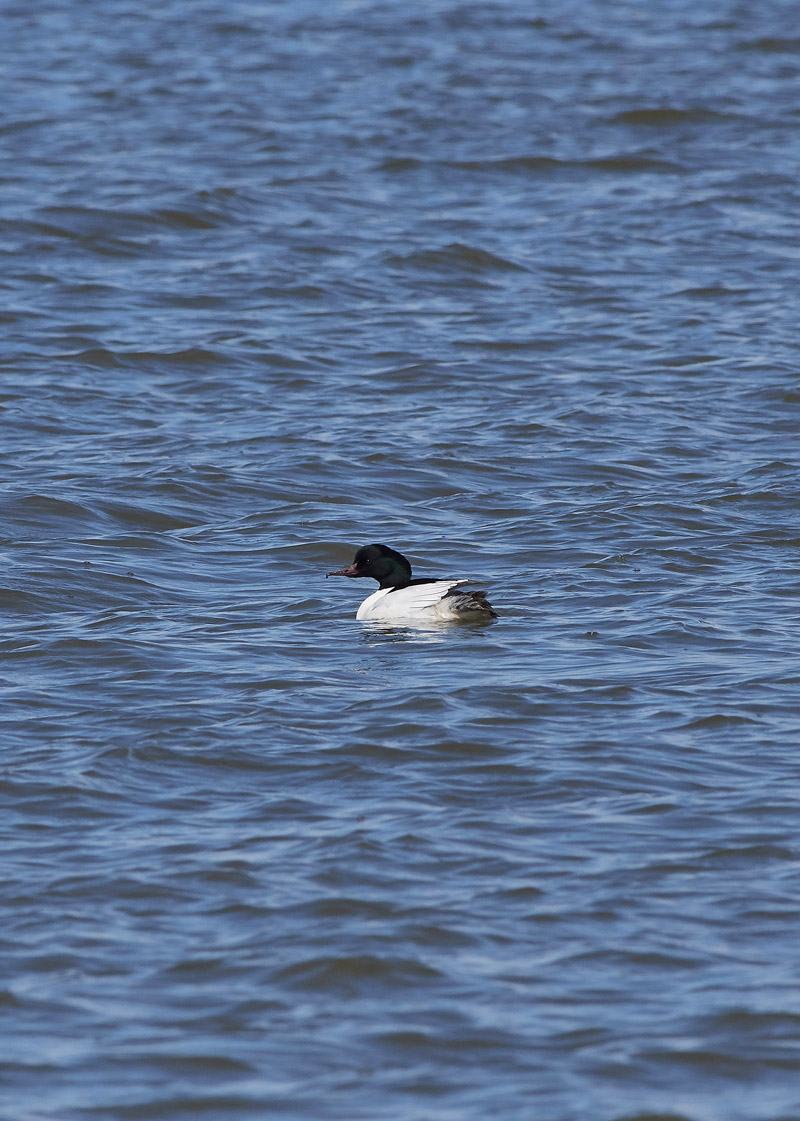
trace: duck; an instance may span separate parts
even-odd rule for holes
[[[361,603],[356,614],[356,620],[431,622],[443,621],[487,622],[497,618],[497,613],[487,600],[485,592],[465,588],[471,581],[464,579],[412,578],[412,567],[407,558],[391,547],[381,544],[371,544],[357,549],[353,563],[347,567],[327,573],[327,576],[344,576],[353,578],[372,577],[380,586]]]

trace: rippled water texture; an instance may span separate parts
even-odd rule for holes
[[[796,1121],[800,1117],[798,567],[800,44],[794,3],[390,0],[40,0],[2,5],[2,489],[0,1077],[3,1121],[695,1121]],[[323,579],[373,540],[407,552],[418,575],[472,576],[501,613],[494,625],[387,628],[354,621],[367,582]]]

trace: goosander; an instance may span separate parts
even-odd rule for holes
[[[484,592],[461,589],[471,581],[464,579],[436,579],[432,578],[412,579],[412,568],[406,557],[390,547],[380,544],[371,544],[357,550],[353,563],[348,567],[328,573],[327,576],[370,577],[378,581],[380,587],[362,602],[356,614],[357,620],[408,621],[488,621],[497,617]]]

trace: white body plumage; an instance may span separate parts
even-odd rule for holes
[[[465,611],[457,607],[459,597],[447,594],[453,589],[468,582],[464,580],[438,580],[427,583],[398,588],[380,588],[364,600],[359,607],[356,616],[357,620],[451,620],[465,617]]]

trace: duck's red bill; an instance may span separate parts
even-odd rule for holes
[[[349,566],[340,570],[337,570],[327,573],[326,576],[335,575],[351,577],[356,577],[359,575],[355,563],[354,563]]]

